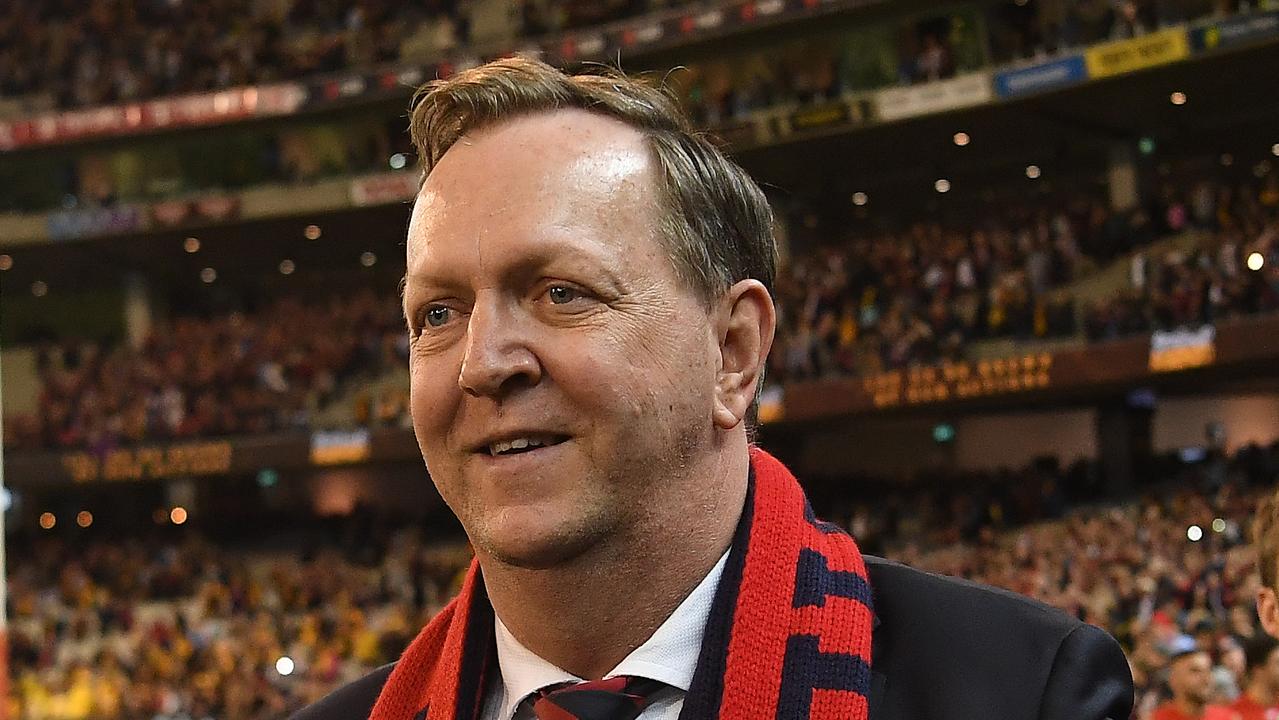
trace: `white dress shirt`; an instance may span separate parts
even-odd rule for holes
[[[620,675],[638,676],[660,681],[670,686],[655,693],[651,703],[636,720],[677,720],[696,669],[704,630],[728,555],[726,551],[712,569],[649,639],[623,659],[605,678]],[[495,638],[500,673],[489,680],[481,720],[536,720],[529,702],[523,702],[529,695],[546,686],[564,682],[582,682],[580,678],[551,664],[520,644],[499,618],[495,618]]]

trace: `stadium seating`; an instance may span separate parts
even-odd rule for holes
[[[398,655],[419,627],[455,593],[471,553],[463,542],[423,541],[419,527],[377,522],[378,534],[327,532],[316,520],[303,543],[268,551],[258,535],[245,547],[210,544],[194,530],[181,539],[68,542],[37,537],[11,573],[12,643],[17,695],[24,720],[181,718],[276,719]],[[1126,645],[1137,682],[1139,708],[1158,702],[1172,644],[1181,635],[1196,634],[1221,665],[1218,698],[1238,693],[1241,679],[1227,670],[1229,650],[1257,630],[1253,609],[1255,557],[1245,541],[1257,498],[1277,490],[1279,447],[1245,447],[1230,459],[1215,453],[1193,467],[1169,461],[1161,485],[1140,500],[1070,505],[1066,500],[1072,477],[1090,470],[1041,464],[993,477],[932,476],[908,491],[884,479],[860,478],[846,505],[821,509],[821,514],[851,528],[865,548],[922,568],[1001,586],[1041,600],[1109,630]],[[371,519],[357,515],[343,522],[354,527]],[[348,542],[320,542],[322,537],[348,537]]]

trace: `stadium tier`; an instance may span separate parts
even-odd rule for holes
[[[362,512],[333,524],[294,514],[288,532],[260,530],[212,544],[203,531],[131,533],[123,537],[35,538],[16,547],[25,561],[11,569],[12,640],[17,696],[24,718],[276,718],[397,657],[419,626],[456,592],[471,555],[462,537],[423,536],[422,525]],[[1248,684],[1241,648],[1257,631],[1252,602],[1257,584],[1255,556],[1245,543],[1256,499],[1276,491],[1279,444],[1267,448],[1251,446],[1228,458],[1218,454],[1191,465],[1171,457],[1156,491],[1124,503],[1071,500],[1072,475],[1097,471],[1086,463],[1068,469],[1042,463],[997,476],[932,475],[904,487],[898,479],[863,477],[839,484],[840,502],[819,511],[855,532],[864,547],[922,568],[999,586],[1041,600],[1110,631],[1129,648],[1142,718],[1159,702],[1178,639],[1194,635],[1221,660],[1211,690],[1213,702],[1230,704]]]
[[[1168,720],[1160,706],[1185,692],[1171,665],[1191,647],[1208,651],[1204,698],[1218,707],[1257,697],[1279,714],[1279,674],[1260,676],[1259,638],[1257,550],[1248,543],[1258,502],[1279,492],[1279,103],[1273,59],[1279,44],[1279,4],[1269,0],[968,0],[943,6],[914,0],[478,0],[400,4],[374,0],[170,0],[147,2],[37,0],[0,6],[0,326],[9,696],[0,720],[252,720],[283,717],[391,660],[459,589],[473,549],[428,476],[414,422],[404,308],[405,230],[421,180],[407,119],[417,86],[516,53],[588,73],[615,64],[660,86],[761,185],[773,210],[780,263],[771,293],[778,318],[751,439],[794,469],[818,515],[851,532],[863,550],[919,568],[1009,589],[1101,627],[1120,641],[1136,684],[1135,720]]]

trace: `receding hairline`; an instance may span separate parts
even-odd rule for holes
[[[548,158],[557,152],[562,154],[557,163],[572,163],[580,159],[615,157],[618,161],[613,174],[601,178],[594,167],[591,172],[597,179],[596,186],[601,189],[615,187],[618,182],[641,183],[647,187],[646,210],[652,214],[654,238],[661,241],[661,216],[664,199],[661,159],[646,130],[609,114],[578,107],[568,106],[517,112],[474,126],[458,137],[423,176],[414,199],[406,241],[406,253],[410,258],[413,254],[416,221],[424,196],[436,194],[430,179],[441,169],[462,161],[455,155],[453,161],[446,160],[459,145],[464,151],[479,142],[529,123],[550,123],[557,117],[565,117],[562,127],[542,127],[554,134],[554,143],[516,142],[519,152],[534,146],[546,147]],[[547,192],[555,192],[554,182],[565,180],[566,175],[551,176],[545,186]],[[483,170],[464,169],[472,180],[484,181]],[[536,128],[525,127],[517,132],[537,132]],[[633,164],[628,165],[626,158],[632,159]]]
[[[466,132],[458,137],[423,176],[417,197],[426,189],[428,181],[458,146],[469,147],[492,136],[507,133],[536,131],[538,122],[545,125],[540,129],[550,131],[551,143],[515,143],[515,147],[525,149],[537,144],[549,151],[564,151],[566,157],[604,157],[605,153],[616,152],[618,158],[627,153],[643,160],[643,171],[647,173],[653,190],[660,190],[657,174],[660,170],[660,160],[646,130],[609,114],[578,107],[559,107],[517,112],[469,127]],[[557,120],[561,121],[559,127],[548,127]],[[519,126],[534,125],[517,130]]]

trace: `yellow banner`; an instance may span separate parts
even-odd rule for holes
[[[1138,38],[1102,44],[1085,51],[1085,63],[1090,77],[1099,78],[1132,72],[1165,64],[1186,58],[1190,55],[1189,38],[1184,28],[1171,28]]]

